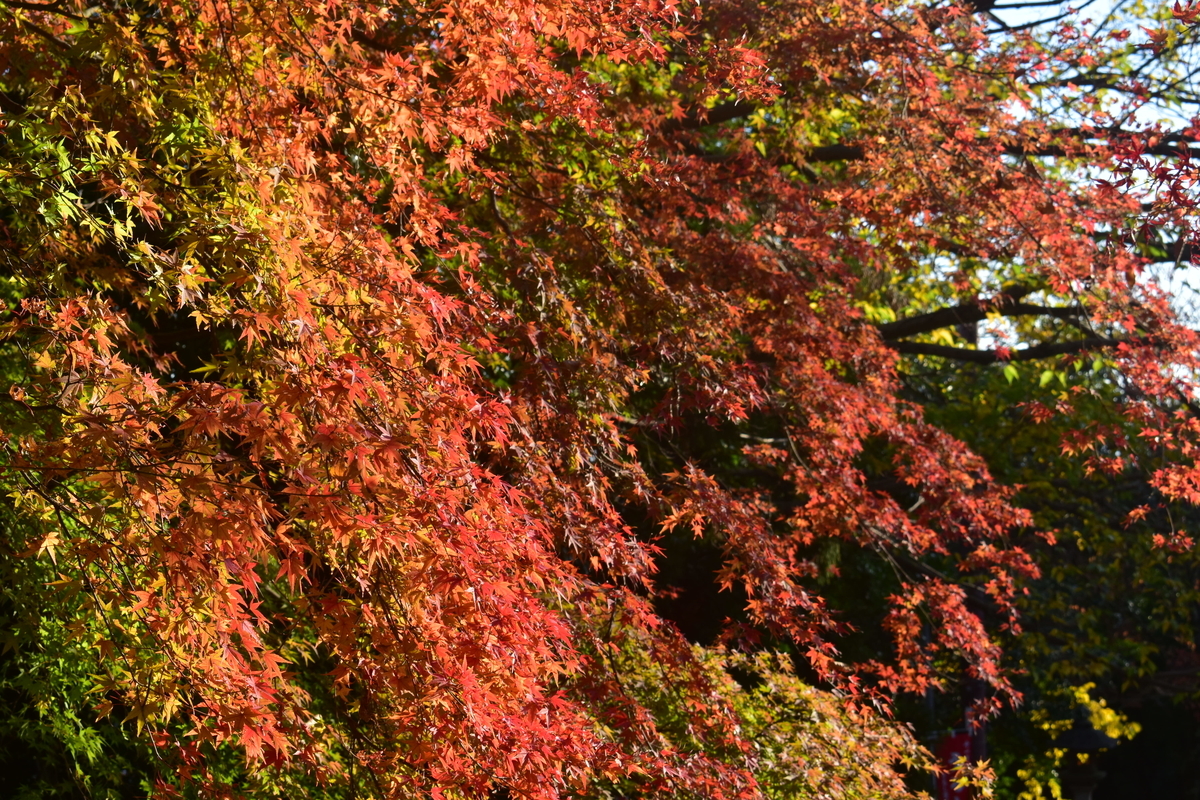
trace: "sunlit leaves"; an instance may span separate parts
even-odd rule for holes
[[[953,304],[984,308],[995,335],[1050,343],[1072,321],[1122,333],[1112,361],[1160,391],[1191,343],[1163,309],[1122,282],[1138,260],[1091,237],[1127,212],[1125,200],[1010,155],[1029,145],[1064,147],[1045,116],[1016,114],[1003,98],[1023,92],[1029,52],[990,45],[976,24],[900,4],[577,2],[327,3],[183,2],[44,7],[0,1],[0,242],[10,282],[3,326],[9,415],[0,421],[13,550],[79,605],[53,609],[77,650],[95,653],[93,706],[115,730],[152,744],[160,792],[391,796],[564,798],[602,787],[706,797],[902,795],[895,763],[922,760],[906,731],[865,710],[885,695],[943,685],[956,658],[999,701],[1016,699],[993,636],[970,597],[985,596],[1011,631],[1015,579],[1037,570],[1005,537],[1032,521],[984,460],[906,397],[906,368],[878,327]],[[728,644],[783,656],[694,648],[663,614],[684,540],[715,555],[704,583],[738,597],[731,618],[710,621]],[[869,618],[893,639],[886,648],[854,657],[856,623],[826,598],[842,547],[875,560]],[[1002,329],[1007,306],[990,296],[1026,284],[1049,304],[1078,293],[1086,310],[1029,317]],[[920,333],[932,346],[969,351],[966,333],[943,324]],[[1066,367],[1048,365],[1006,376],[1050,389]],[[1157,477],[1184,493],[1190,472]],[[796,668],[833,688],[819,691],[796,678]],[[23,590],[38,598],[41,577],[24,576]]]

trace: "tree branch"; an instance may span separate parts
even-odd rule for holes
[[[805,153],[805,160],[811,163],[819,163],[862,160],[865,156],[865,148],[859,145],[835,144],[813,148]],[[1066,157],[1078,155],[1085,143],[1081,141],[1078,147],[1071,148],[1060,145],[1007,145],[1003,151],[1004,155],[1031,157]],[[1200,149],[1192,147],[1194,140],[1182,137],[1173,136],[1164,139],[1153,145],[1142,148],[1139,152],[1144,155],[1168,157],[1175,157],[1185,154],[1200,154]],[[1081,140],[1086,135],[1080,133]],[[1105,146],[1098,142],[1096,146]]]
[[[683,118],[669,119],[661,125],[661,132],[666,133],[698,129],[709,125],[713,125],[745,117],[754,113],[758,108],[758,104],[741,101],[731,101],[709,108],[690,111]]]
[[[996,350],[975,350],[920,342],[898,341],[889,341],[888,345],[902,354],[932,356],[969,363],[988,364],[1034,360],[1098,349],[1110,348],[1124,342],[1133,341],[1127,339],[1121,340],[1102,337],[1092,337],[1082,340],[1053,343],[1046,343],[1026,348],[1009,350],[1007,358],[1002,358]]]
[[[0,90],[0,113],[15,115],[24,113],[25,109],[25,105],[15,99],[5,91]]]
[[[1066,157],[1079,155],[1079,150],[1056,145],[1029,147],[1017,145],[1005,146],[1004,151],[1005,155],[1043,157]],[[1139,152],[1144,155],[1168,157],[1175,157],[1187,153],[1195,153],[1200,152],[1192,148],[1188,142],[1162,142],[1155,145],[1143,148]]]
[[[1198,255],[1196,247],[1190,242],[1186,241],[1173,240],[1169,241],[1134,242],[1132,246],[1137,255],[1146,258],[1152,263],[1171,263],[1190,264],[1193,258]]]
[[[1081,306],[1056,307],[1042,306],[1017,302],[1030,291],[1024,286],[1011,288],[990,301],[984,302],[977,301],[940,309],[927,313],[876,326],[883,339],[891,341],[956,325],[978,322],[995,313],[1005,317],[1034,316],[1046,316],[1059,319],[1075,319],[1087,313]]]
[[[830,162],[862,160],[865,156],[865,148],[858,145],[835,144],[812,148],[805,153],[805,160],[810,163],[826,163]]]
[[[54,0],[54,2],[41,3],[37,2],[23,2],[19,0],[0,0],[0,5],[21,10],[49,13],[75,20],[83,20],[84,18],[65,9],[61,0]]]
[[[665,121],[659,129],[665,134],[694,130],[746,117],[752,114],[760,108],[757,104],[741,101],[733,101],[717,105],[710,109],[689,112],[685,117]],[[841,143],[810,148],[804,155],[805,163],[824,163],[862,160],[865,156],[865,149],[859,145],[849,145]],[[713,160],[724,160],[722,156],[713,157],[699,153],[694,153]]]

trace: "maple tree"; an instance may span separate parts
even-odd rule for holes
[[[889,695],[941,687],[961,669],[985,689],[976,716],[1017,698],[994,632],[1016,630],[1015,583],[1038,568],[1011,536],[1035,522],[980,454],[907,392],[912,365],[947,358],[1009,371],[1037,360],[1053,375],[1101,359],[1125,391],[1105,404],[1121,421],[1086,414],[1062,433],[1068,453],[1100,473],[1142,468],[1123,443],[1133,432],[1161,443],[1150,481],[1162,502],[1195,501],[1198,489],[1190,389],[1197,339],[1145,271],[1147,257],[1186,246],[1186,175],[1158,173],[1176,194],[1135,184],[1150,158],[1187,165],[1188,137],[1128,131],[1121,114],[1178,86],[1169,71],[1191,31],[1185,9],[1153,43],[1153,69],[1135,70],[1126,38],[983,27],[989,8],[865,2],[414,2],[0,2],[0,232],[4,262],[4,455],[9,736],[57,753],[79,792],[219,796],[528,797],[668,793],[709,797],[904,796],[903,766],[925,763],[909,729],[881,711]],[[870,557],[869,615],[855,626],[833,551]],[[963,326],[987,320],[1010,345],[982,346]],[[1089,75],[1109,81],[1110,103],[1079,93]],[[1086,402],[1079,384],[1054,399],[1062,415]],[[729,619],[686,611],[698,602],[723,604]],[[1054,406],[1031,403],[1032,418],[1051,420]],[[1176,245],[1149,237],[1175,225]],[[1135,228],[1143,200],[1153,227]]]
[[[1090,474],[1083,463],[1061,457],[1062,433],[1088,421],[1107,420],[1126,430],[1125,451],[1150,464],[1161,456],[1157,444],[1135,435],[1111,410],[1119,404],[1120,389],[1104,366],[1059,374],[1043,382],[1037,372],[1023,374],[1010,382],[997,370],[929,363],[909,373],[908,388],[923,399],[927,417],[959,436],[985,457],[999,480],[1022,487],[1014,500],[1035,515],[1034,526],[1014,538],[1039,565],[1040,576],[1021,582],[1020,635],[1004,638],[1005,661],[1018,673],[1014,686],[1023,694],[1023,705],[988,724],[988,752],[998,777],[997,796],[1047,797],[1067,754],[1054,746],[1054,737],[1070,727],[1078,709],[1088,706],[1099,727],[1121,743],[1106,765],[1105,792],[1118,791],[1122,762],[1137,763],[1128,776],[1161,775],[1170,763],[1187,764],[1188,708],[1195,694],[1193,597],[1197,576],[1194,550],[1156,546],[1155,535],[1169,530],[1195,530],[1195,511],[1185,506],[1165,506],[1135,470],[1112,475]],[[1076,393],[1073,411],[1039,424],[1012,409],[1031,401],[1053,406],[1067,390],[1063,384],[1088,388]],[[951,726],[962,711],[956,697],[931,699],[938,725]],[[1157,507],[1143,518],[1129,522],[1129,513],[1148,503]],[[1053,541],[1044,541],[1035,532],[1053,532]],[[930,708],[912,716],[929,717]],[[1182,793],[1182,786],[1160,789]]]

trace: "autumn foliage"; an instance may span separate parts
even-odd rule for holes
[[[1032,88],[1109,46],[1061,35],[1052,49],[1019,32],[998,41],[970,7],[849,1],[467,0],[404,3],[181,0],[88,4],[0,1],[0,240],[4,268],[2,470],[13,650],[53,647],[75,654],[81,722],[152,744],[154,791],[167,796],[445,797],[684,796],[702,798],[904,796],[903,768],[924,758],[907,728],[886,714],[887,697],[939,687],[961,671],[983,686],[980,715],[1017,699],[995,637],[1016,632],[1015,587],[1037,569],[1012,537],[1033,522],[976,451],[931,420],[906,388],[902,358],[1079,369],[1099,358],[1133,388],[1114,414],[1169,446],[1151,481],[1165,500],[1200,498],[1188,379],[1197,341],[1147,280],[1128,220],[1140,211],[1135,161],[1161,140],[1118,136],[1113,107],[1062,94],[1072,111],[1049,115]],[[700,546],[715,564],[713,599],[731,604],[707,641],[693,641],[669,613],[682,558]],[[891,566],[876,617],[857,622],[828,598],[837,570],[819,559],[831,542]],[[1070,453],[1100,471],[1127,467],[1094,421],[1067,433]],[[1014,320],[1009,346],[964,341],[954,325]],[[887,633],[891,652],[858,653],[849,643],[864,623]],[[1081,176],[1083,165],[1107,170],[1106,185]]]

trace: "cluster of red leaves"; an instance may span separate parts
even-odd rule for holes
[[[98,644],[108,656],[107,703],[166,731],[189,768],[203,771],[206,746],[234,741],[257,764],[303,763],[328,773],[366,767],[384,787],[479,797],[501,786],[524,797],[554,798],[601,778],[719,799],[758,791],[734,710],[723,705],[682,636],[654,613],[655,532],[684,528],[719,540],[726,559],[717,581],[746,593],[748,627],[798,649],[823,678],[852,687],[868,673],[893,692],[937,684],[936,654],[960,655],[1000,697],[1010,692],[989,634],[952,579],[929,573],[906,582],[887,621],[899,657],[864,666],[842,663],[833,641],[843,626],[810,584],[812,543],[830,538],[905,559],[953,553],[1003,611],[1010,609],[1013,578],[1034,568],[1003,536],[1028,521],[979,458],[901,399],[895,354],[860,310],[864,286],[922,270],[932,252],[1026,264],[1055,293],[1096,297],[1095,315],[1158,331],[1120,350],[1133,381],[1160,394],[1195,340],[1125,280],[1138,262],[1100,247],[1090,233],[1124,213],[1123,201],[1052,180],[1002,154],[1031,145],[1086,149],[989,96],[1036,71],[1034,49],[995,51],[962,11],[915,12],[902,4],[726,1],[699,8],[652,0],[411,3],[162,1],[147,16],[106,6],[83,33],[71,16],[23,7],[0,21],[0,66],[44,88],[13,121],[36,118],[81,162],[79,179],[150,232],[140,239],[65,223],[33,242],[11,225],[2,235],[25,254],[27,294],[6,325],[30,361],[16,387],[7,466],[52,524],[61,568],[85,583],[92,612],[112,623]],[[792,501],[737,485],[685,456],[658,470],[654,456],[693,419],[718,428],[742,424],[768,418],[775,436],[744,451],[748,463],[778,474]],[[687,698],[688,732],[704,745],[666,746],[653,711],[624,687],[614,652],[634,640]],[[159,127],[177,103],[211,135],[180,167]],[[770,134],[732,125],[714,145],[707,117],[731,99],[758,107]],[[913,507],[868,484],[863,453],[882,446]],[[308,659],[329,664],[326,690],[295,678]],[[812,153],[834,143],[853,153],[842,166],[823,168]],[[108,134],[128,153],[118,165],[100,159]],[[320,690],[352,721],[322,718]],[[1160,484],[1196,485],[1190,466]]]

